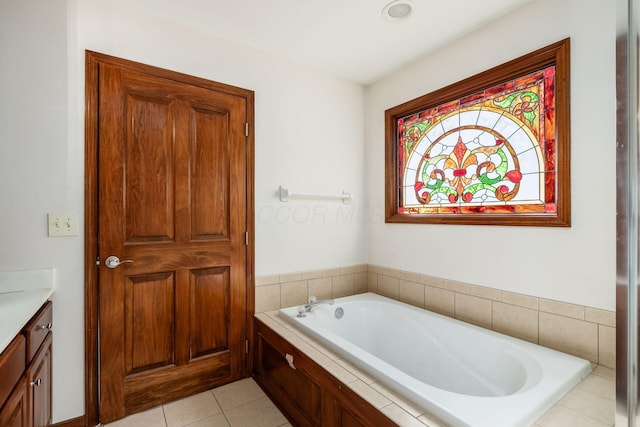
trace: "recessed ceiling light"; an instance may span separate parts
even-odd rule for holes
[[[408,18],[411,14],[413,10],[413,2],[410,0],[395,0],[387,4],[383,9],[382,14],[384,18],[392,22],[396,22]]]

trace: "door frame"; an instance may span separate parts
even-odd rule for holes
[[[99,68],[101,63],[122,66],[144,67],[145,71],[162,78],[173,80],[245,98],[247,107],[247,121],[248,125],[246,155],[246,215],[248,238],[246,264],[246,336],[249,346],[246,358],[245,375],[250,376],[253,359],[253,318],[255,306],[254,294],[255,290],[254,276],[255,256],[254,153],[255,136],[254,129],[254,91],[248,90],[169,70],[86,50],[85,55],[85,197],[84,215],[85,223],[84,275],[85,285],[84,299],[85,323],[85,426],[98,426],[100,419],[99,394],[99,348],[98,344],[99,306],[98,249],[98,155],[99,140],[98,133],[99,106],[98,102]]]

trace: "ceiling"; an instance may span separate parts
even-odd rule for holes
[[[302,65],[326,71],[364,85],[370,84],[407,64],[411,63],[430,52],[487,24],[498,17],[530,1],[524,0],[413,0],[413,13],[404,21],[390,22],[382,16],[382,10],[391,0],[152,0],[111,0],[125,6],[187,26],[215,37],[244,45]]]

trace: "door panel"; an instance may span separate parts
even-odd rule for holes
[[[126,277],[125,286],[125,339],[126,371],[127,375],[162,366],[173,364],[174,360],[174,315],[175,311],[174,298],[175,281],[173,273],[158,273],[152,274]]]
[[[217,268],[196,270],[191,272],[191,325],[209,325],[208,328],[190,328],[191,350],[191,359],[211,354],[229,350],[229,322],[228,315],[229,311],[230,291],[229,267],[219,267]]]
[[[229,117],[227,113],[203,108],[192,108],[191,124],[191,150],[193,167],[191,174],[191,192],[194,198],[192,208],[192,240],[215,239],[229,240],[229,142],[227,138]],[[207,166],[213,163],[220,166],[213,169]]]
[[[126,227],[126,242],[169,241],[174,240],[174,169],[173,140],[174,106],[170,99],[128,92],[126,109],[127,113],[126,128],[125,175],[124,179]]]
[[[246,97],[158,76],[138,64],[128,65],[100,64],[99,83],[98,209],[99,257],[102,261],[111,255],[130,261],[113,269],[101,267],[99,271],[100,331],[100,401],[101,421],[105,422],[246,376],[245,355],[248,257],[245,235],[247,228],[247,139],[244,126],[248,119]]]

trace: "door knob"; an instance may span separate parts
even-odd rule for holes
[[[109,268],[113,269],[120,265],[120,264],[127,263],[132,263],[135,261],[131,260],[122,260],[122,261],[116,256],[113,255],[108,257],[105,261],[105,265]]]

